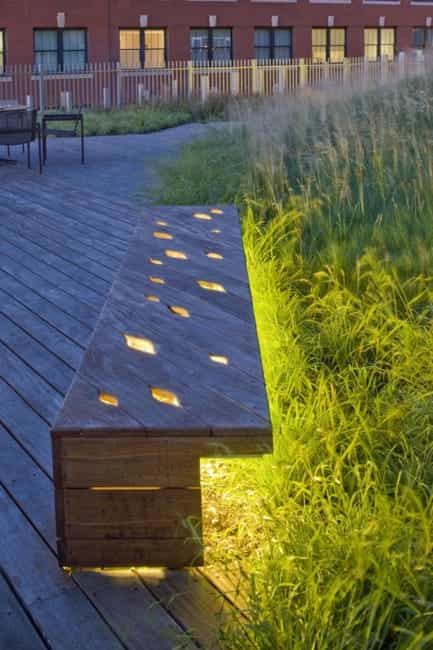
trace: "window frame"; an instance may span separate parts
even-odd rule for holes
[[[63,28],[53,27],[38,27],[33,29],[33,47],[34,63],[35,67],[40,65],[36,63],[36,53],[45,52],[49,50],[36,50],[36,32],[55,32],[57,39],[57,69],[55,73],[48,70],[43,70],[44,74],[80,74],[84,71],[88,64],[88,30],[84,27],[67,27]],[[84,33],[84,54],[85,60],[81,70],[80,70],[78,65],[77,69],[72,71],[64,68],[64,56],[65,52],[64,48],[63,37],[64,33],[70,31],[79,31]]]
[[[416,26],[412,27],[412,48],[417,50],[419,49],[423,50],[428,49],[433,46],[431,46],[431,45],[426,45],[427,40],[426,36],[429,31],[432,35],[432,44],[433,45],[433,27],[428,27],[424,25],[425,26]],[[413,36],[414,38],[414,32],[421,30],[422,30],[423,34],[423,45],[420,47],[415,46]]]
[[[275,46],[275,32],[281,31],[285,31],[289,32],[290,36],[290,44],[288,48],[290,52],[289,58],[281,60],[291,60],[293,57],[293,27],[285,27],[281,26],[275,27],[263,27],[259,26],[254,28],[254,38],[257,30],[266,31],[270,33],[269,47],[266,47],[269,51],[270,56],[266,59],[262,60],[263,61],[269,60],[271,61],[280,60],[275,57],[275,47],[286,47],[288,46]],[[256,50],[260,47],[265,49],[265,46],[260,46],[256,46],[254,39],[254,44],[255,58],[258,62],[262,61],[256,56]]]
[[[6,29],[4,28],[0,28],[0,34],[2,35],[3,49],[2,53],[3,57],[3,63],[0,63],[0,76],[4,75],[6,74],[7,56],[7,52],[6,33]]]
[[[230,57],[229,61],[233,61],[233,27],[216,26],[218,27],[203,27],[191,26],[190,29],[190,59],[193,63],[197,65],[203,64],[207,61],[195,61],[192,55],[193,49],[200,51],[206,48],[192,48],[191,43],[191,33],[195,30],[206,31],[208,32],[207,63],[212,63],[220,61],[214,58],[214,45],[213,43],[215,30],[226,30],[230,31]]]
[[[167,67],[168,56],[167,41],[167,27],[156,27],[120,27],[118,31],[119,35],[119,62],[121,57],[122,48],[120,48],[120,32],[139,32],[139,54],[140,66],[139,68],[125,67],[121,66],[123,70],[131,70],[162,69]],[[145,66],[146,59],[145,36],[145,31],[162,31],[164,34],[164,66]]]
[[[311,34],[312,36],[311,42],[312,44],[312,59],[313,63],[323,63],[340,64],[344,61],[338,62],[339,61],[332,62],[330,59],[330,55],[332,46],[331,41],[331,30],[344,30],[344,50],[343,59],[347,58],[347,27],[343,26],[344,27],[336,26],[331,27],[323,26],[313,26]],[[314,56],[313,33],[315,29],[320,30],[326,30],[326,36],[325,51],[326,61],[315,60]]]
[[[365,49],[366,45],[365,40],[365,31],[368,29],[372,30],[376,30],[377,34],[377,41],[376,48],[377,48],[375,61],[377,61],[381,59],[383,55],[381,54],[382,42],[382,36],[383,30],[393,30],[393,59],[395,58],[396,52],[396,27],[390,27],[382,26],[384,27],[377,26],[371,27],[366,25],[363,30],[364,46],[364,58],[365,56]]]

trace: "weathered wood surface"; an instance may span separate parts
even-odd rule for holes
[[[38,635],[35,629],[31,624],[25,612],[20,605],[17,599],[1,573],[0,574],[0,648],[7,650],[44,650],[46,646]]]
[[[237,212],[233,207],[206,212],[204,207],[180,208],[150,208],[134,233],[123,265],[115,281],[79,370],[54,427],[54,435],[113,431],[116,436],[134,432],[152,436],[174,435],[257,438],[271,445],[270,423]],[[147,340],[155,347],[151,355],[125,345],[125,335]],[[174,394],[178,407],[154,400],[151,387],[157,387]],[[102,404],[98,398],[102,392],[115,397],[117,406]],[[187,318],[172,312],[173,306],[187,309]],[[201,287],[203,281],[210,284],[211,291]],[[157,297],[158,302],[148,301],[149,295]],[[223,362],[215,363],[211,356]]]
[[[161,583],[174,597],[170,604],[159,605],[157,593],[149,587],[146,571],[80,571],[69,576],[59,569],[57,562],[50,436],[49,431],[66,390],[58,370],[65,369],[65,377],[77,368],[96,322],[99,308],[124,257],[128,240],[135,227],[136,214],[127,203],[109,200],[82,187],[78,188],[27,172],[22,168],[5,168],[0,171],[0,235],[12,247],[1,252],[0,299],[2,360],[0,369],[0,569],[10,589],[0,595],[2,605],[13,599],[6,615],[14,622],[12,631],[3,621],[4,608],[0,614],[0,647],[9,650],[26,650],[26,639],[31,639],[29,649],[82,650],[172,650],[176,647],[197,647],[179,638],[192,622],[189,612],[195,612],[202,625],[194,625],[193,636],[201,642],[212,639],[211,629],[215,632],[209,602],[220,602],[221,596],[216,588],[209,591],[209,601],[204,607],[199,588],[190,589],[181,582],[171,585],[178,571],[160,576]],[[72,295],[62,287],[63,275],[76,283],[99,294],[94,306],[88,303],[90,317],[84,322],[74,307],[81,299]],[[44,263],[37,273],[32,260]],[[16,645],[7,635],[11,630],[18,640]],[[207,593],[208,582],[201,585]],[[57,271],[51,277],[50,267]]]
[[[55,440],[59,462],[56,467],[57,471],[56,484],[59,488],[75,488],[102,487],[107,485],[107,476],[109,476],[111,485],[122,487],[146,485],[158,485],[162,487],[190,487],[199,486],[200,481],[199,465],[196,458],[244,455],[260,455],[267,452],[267,446],[254,438],[246,442],[243,438],[230,437],[194,440],[193,450],[190,438],[146,438],[141,436],[127,437],[122,435],[118,437],[60,437]]]

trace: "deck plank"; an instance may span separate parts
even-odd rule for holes
[[[33,626],[4,578],[0,572],[0,648],[7,650],[42,650],[47,648],[38,635],[36,630]]]
[[[84,268],[78,265],[76,259],[68,259],[65,253],[64,249],[54,252],[46,245],[41,245],[33,234],[31,239],[27,237],[23,231],[20,232],[9,229],[3,223],[3,238],[5,242],[28,255],[30,259],[43,260],[44,264],[54,269],[61,269],[61,272],[75,282],[93,291],[99,295],[105,295],[110,287],[110,283],[106,280],[99,277],[89,272],[88,268]]]
[[[0,312],[23,330],[61,360],[72,369],[76,370],[81,360],[83,352],[83,347],[74,342],[55,327],[50,324],[14,298],[0,289]]]
[[[98,310],[83,302],[79,299],[67,293],[55,283],[37,274],[23,266],[20,262],[3,254],[0,258],[0,269],[7,273],[18,280],[27,287],[34,290],[80,322],[92,329],[98,316]]]
[[[100,287],[108,291],[111,286],[114,273],[112,258],[107,259],[103,257],[99,258],[95,255],[93,247],[87,250],[83,244],[75,245],[70,236],[63,235],[56,230],[51,229],[50,235],[47,237],[47,231],[40,222],[35,220],[29,223],[29,217],[23,216],[21,220],[16,213],[13,218],[9,215],[8,217],[2,217],[2,227],[5,233],[11,233],[32,242],[40,248],[71,263],[79,269],[84,269],[92,279],[96,278]],[[111,259],[111,265],[108,264]]]
[[[69,275],[63,272],[63,267],[60,261],[57,266],[50,265],[28,252],[30,251],[20,248],[18,241],[11,243],[4,237],[0,242],[0,254],[2,258],[6,257],[21,265],[21,267],[46,280],[62,288],[64,292],[89,306],[93,310],[99,311],[104,302],[105,295],[105,291],[101,293],[76,280]]]
[[[63,395],[66,394],[74,375],[74,370],[71,368],[32,337],[20,327],[16,325],[8,318],[0,313],[0,341],[12,352],[40,375],[45,378],[48,383]]]
[[[104,272],[113,268],[113,264],[117,261],[117,265],[121,263],[122,255],[116,257],[109,253],[100,250],[92,244],[87,236],[77,237],[77,230],[71,226],[65,227],[60,219],[53,222],[52,215],[39,214],[35,216],[32,211],[31,215],[22,207],[12,212],[11,210],[4,210],[0,205],[0,215],[2,222],[17,226],[17,228],[24,229],[34,237],[42,237],[45,241],[49,232],[49,240],[67,250],[71,250],[78,259],[82,258],[101,266]]]
[[[32,311],[48,323],[55,327],[73,341],[83,347],[87,344],[92,331],[91,326],[84,324],[68,313],[60,306],[54,302],[49,294],[43,295],[19,280],[9,273],[0,270],[0,289],[11,297],[20,302],[21,305]]]
[[[5,490],[0,488],[0,555],[2,568],[10,583],[14,584],[22,602],[38,625],[47,644],[54,650],[75,650],[79,648],[88,648],[94,650],[121,650],[122,644],[73,580],[59,569],[55,556],[38,534]]]

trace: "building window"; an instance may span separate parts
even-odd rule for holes
[[[346,28],[313,28],[312,33],[312,56],[314,61],[319,62],[327,62],[336,63],[344,61],[346,49]]]
[[[292,33],[290,28],[257,28],[254,35],[255,51],[255,58],[260,61],[267,60],[286,60],[292,58]]]
[[[433,28],[421,27],[423,28],[414,28],[413,31],[412,46],[416,49],[425,49],[433,47]]]
[[[76,72],[82,70],[87,63],[87,33],[85,29],[36,29],[34,32],[34,54],[35,64],[42,67],[45,72],[53,73],[58,72]]]
[[[1,29],[0,29],[0,74],[3,74],[5,70],[6,58],[6,43],[5,30]]]
[[[394,28],[366,28],[364,31],[364,56],[369,60],[376,60],[381,57],[392,59],[394,58],[395,48],[395,32]]]
[[[123,29],[119,31],[120,51],[120,62],[122,67],[135,69],[140,68],[157,68],[166,66],[166,37],[164,29],[149,29]]]
[[[224,61],[230,61],[232,58],[232,36],[231,29],[227,28],[210,28],[206,29],[191,29],[190,35],[191,43],[191,59],[195,62]]]

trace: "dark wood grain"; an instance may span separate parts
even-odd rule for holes
[[[270,443],[269,417],[237,212],[233,207],[226,207],[217,215],[202,207],[170,208],[148,209],[132,239],[122,268],[115,281],[77,376],[54,428],[54,433],[90,431],[120,431],[125,435],[129,428],[122,423],[128,414],[134,422],[130,429],[136,433],[141,427],[144,435],[165,435],[217,436],[221,435],[262,436],[265,442]],[[133,336],[152,339],[156,346],[156,355],[149,355],[127,348],[123,336],[128,332]],[[151,393],[152,386],[171,391],[178,399],[180,407],[155,402]],[[118,407],[98,403],[98,390],[117,396]],[[190,318],[182,319],[170,311],[170,305],[187,308]],[[208,291],[199,286],[200,279],[213,283],[225,291]],[[217,245],[211,240],[210,231],[217,225],[222,231]],[[227,365],[212,363],[210,355],[227,356]],[[167,250],[185,254],[187,259],[167,258]],[[196,213],[206,213],[213,218],[207,221],[193,218]],[[220,253],[224,259],[210,259],[205,254],[210,251]],[[149,303],[145,297],[152,294],[159,296],[160,303]],[[161,278],[164,283],[153,283],[152,278]],[[162,261],[160,265],[151,264],[151,259]]]

